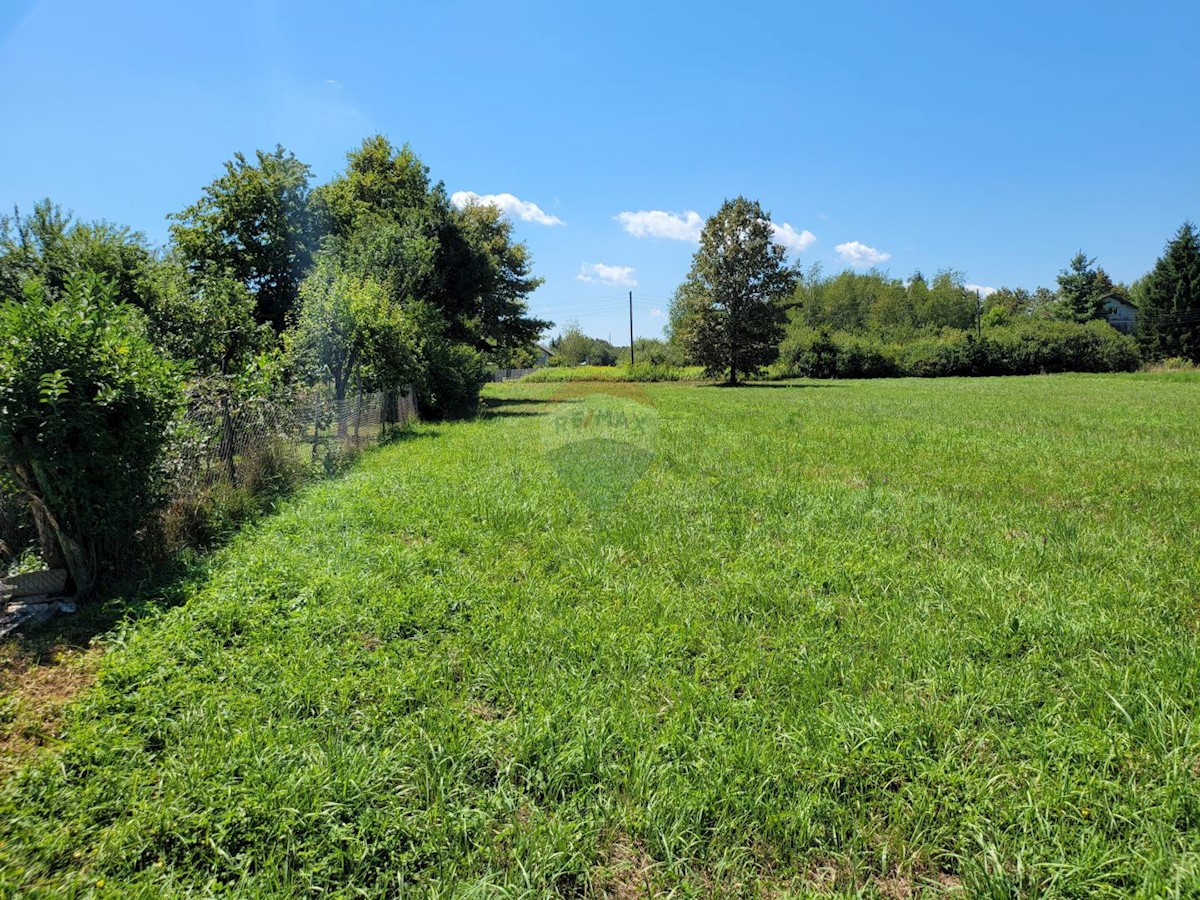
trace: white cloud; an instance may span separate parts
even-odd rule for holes
[[[591,264],[583,263],[576,279],[588,283],[632,288],[637,286],[633,268],[626,266],[611,266],[600,263]]]
[[[772,229],[775,242],[781,245],[790,252],[797,253],[803,252],[818,239],[811,231],[805,230],[798,232],[789,223],[777,224],[771,221],[770,225]]]
[[[560,219],[545,212],[535,203],[523,200],[510,193],[480,195],[470,191],[458,191],[451,195],[451,203],[460,209],[470,205],[489,205],[498,207],[502,212],[520,220],[548,226],[553,226],[566,224]]]
[[[630,235],[638,238],[655,237],[693,242],[699,242],[703,221],[696,211],[686,211],[682,214],[658,210],[647,210],[635,212],[621,212],[616,218]]]
[[[664,313],[661,309],[654,308],[650,310],[650,316],[658,318],[663,317]]]
[[[993,287],[971,284],[967,284],[963,286],[970,292],[979,294],[982,298],[986,298],[997,291]]]
[[[861,268],[870,268],[890,259],[891,255],[856,241],[838,244],[834,249],[843,260],[853,266]]]

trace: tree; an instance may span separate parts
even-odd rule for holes
[[[1104,300],[1112,290],[1112,282],[1104,272],[1095,268],[1095,259],[1080,251],[1072,259],[1067,269],[1062,270],[1057,278],[1060,294],[1063,318],[1080,323],[1104,317]]]
[[[739,375],[752,376],[776,359],[786,316],[781,302],[793,292],[798,273],[786,264],[786,249],[773,241],[769,215],[757,203],[740,196],[725,202],[706,223],[685,286],[676,296],[684,305],[673,318],[679,322],[679,338],[691,356],[704,366],[709,377],[726,372],[729,385],[737,384]]]
[[[29,503],[41,539],[43,559],[52,567],[66,566],[77,593],[87,597],[94,589],[100,565],[128,545],[160,500],[163,481],[161,463],[169,426],[180,405],[180,382],[174,366],[149,342],[143,313],[121,300],[115,284],[93,273],[67,282],[59,297],[51,298],[36,279],[26,282],[21,300],[7,296],[0,307],[0,409],[0,453],[8,478]]]
[[[920,325],[936,328],[947,327],[966,330],[973,327],[978,304],[978,297],[964,286],[965,276],[960,272],[953,270],[944,270],[937,273],[920,306],[914,309]]]
[[[315,380],[329,379],[333,382],[337,410],[343,410],[349,386],[355,382],[384,389],[393,389],[414,379],[413,331],[399,304],[393,301],[385,286],[371,276],[345,267],[334,256],[322,254],[313,270],[303,282],[295,329],[291,334],[292,351],[299,368]],[[344,432],[345,422],[339,417],[339,433]]]
[[[227,276],[195,274],[186,270],[178,261],[168,258],[160,264],[154,274],[153,300],[145,310],[149,323],[149,333],[157,346],[198,376],[229,375],[237,373],[258,356],[271,350],[276,344],[271,326],[256,322],[256,301],[242,282]]]
[[[74,222],[70,213],[46,199],[36,204],[31,214],[23,215],[17,209],[12,216],[0,216],[0,297],[21,298],[25,282],[36,278],[50,299],[58,298],[70,281],[92,274],[112,283],[116,293],[125,301],[145,310],[153,304],[155,296],[154,274],[158,263],[142,234],[107,222]]]
[[[241,152],[225,164],[225,174],[208,184],[200,200],[173,216],[171,230],[175,246],[190,270],[208,277],[227,277],[242,282],[255,298],[257,320],[282,332],[288,314],[297,301],[300,282],[312,261],[314,238],[309,210],[310,168],[279,145],[271,154],[257,150],[253,164]]]
[[[529,317],[525,298],[543,282],[531,274],[531,259],[525,245],[512,240],[511,225],[495,207],[470,205],[460,210],[452,206],[441,183],[432,184],[427,168],[407,144],[397,150],[383,135],[374,135],[347,156],[347,172],[313,191],[313,212],[340,253],[387,286],[395,298],[419,298],[433,304],[444,315],[446,339],[464,343],[500,365],[538,338],[552,323]]]
[[[614,347],[607,341],[589,336],[584,333],[578,322],[568,322],[561,334],[550,341],[550,347],[555,351],[554,364],[561,366],[591,365],[604,366],[616,365],[617,355]]]
[[[454,336],[501,363],[512,353],[536,342],[555,323],[529,317],[526,299],[545,279],[531,275],[532,260],[526,245],[512,240],[512,226],[496,206],[472,204],[455,213],[454,220],[479,268],[475,283],[467,294],[470,301],[456,319],[458,330]]]
[[[1135,286],[1134,294],[1139,302],[1138,336],[1148,356],[1156,358],[1179,356],[1200,362],[1200,235],[1192,222],[1185,222],[1178,230],[1149,274]]]

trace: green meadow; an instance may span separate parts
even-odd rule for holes
[[[42,897],[428,897],[1200,896],[1200,375],[1164,374],[756,384],[738,389],[689,384],[508,383],[487,388],[484,413],[468,423],[418,425],[335,480],[313,485],[215,554],[179,602],[108,635],[97,683],[70,707],[64,740],[7,779],[0,802],[0,894]]]

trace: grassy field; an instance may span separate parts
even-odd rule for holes
[[[65,743],[8,780],[0,805],[0,895],[58,896],[809,896],[1200,896],[1200,376],[1169,374],[763,385],[504,384],[490,387],[487,413],[472,423],[419,426],[407,439],[368,454],[346,477],[314,486],[221,551],[181,604],[110,636],[96,683],[69,713]]]
[[[612,366],[567,366],[538,368],[520,380],[524,383],[605,382],[678,382],[699,381],[703,380],[703,368],[698,366],[677,367],[666,365],[639,364],[631,367],[627,364]]]

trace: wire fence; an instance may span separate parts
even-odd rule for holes
[[[185,411],[171,428],[164,457],[165,493],[160,519],[139,533],[130,552],[154,559],[178,546],[208,546],[224,520],[237,520],[252,504],[248,499],[278,496],[303,480],[339,471],[358,452],[387,438],[391,433],[419,417],[413,391],[371,392],[349,389],[339,398],[331,385],[282,389],[265,396],[241,396],[220,378],[190,384]],[[7,494],[0,482],[0,580],[13,565],[43,565],[36,555],[40,543],[29,505],[20,494]],[[5,608],[0,602],[0,620]]]
[[[385,392],[347,391],[340,399],[329,385],[291,389],[280,394],[242,399],[232,396],[219,380],[195,383],[189,391],[188,407],[174,434],[168,459],[169,493],[173,496],[188,495],[224,479],[237,486],[259,471],[263,458],[284,459],[292,464],[318,462],[380,442],[390,430],[417,419],[416,403],[411,391]]]

